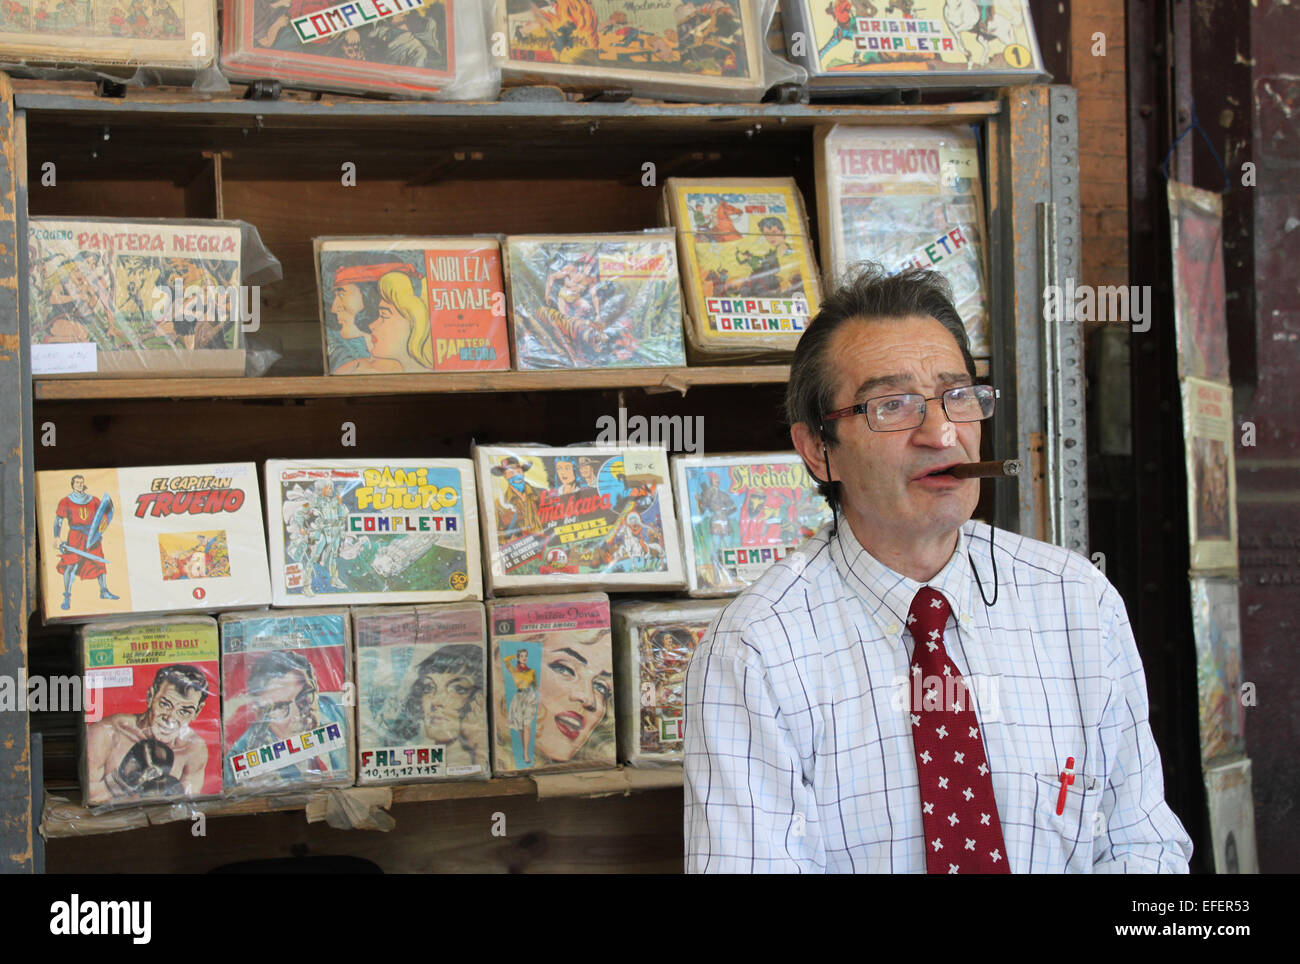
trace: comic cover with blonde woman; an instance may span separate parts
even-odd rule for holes
[[[567,595],[522,597],[510,601],[496,600],[489,603],[493,708],[493,774],[499,776],[561,770],[614,768],[615,764],[614,678],[609,599],[603,592]]]
[[[406,372],[507,370],[511,366],[499,241],[492,238],[318,238],[314,240],[326,370],[328,374],[377,374]]]
[[[487,630],[483,604],[477,602],[441,605],[364,607],[353,610],[358,686],[358,784],[380,784],[476,779],[485,780],[490,776],[486,666]]]

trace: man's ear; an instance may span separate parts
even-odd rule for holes
[[[795,448],[807,466],[818,480],[829,481],[823,441],[821,435],[800,421],[791,427],[791,437]]]

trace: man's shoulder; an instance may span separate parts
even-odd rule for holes
[[[1098,600],[1113,587],[1100,568],[1080,552],[972,520],[964,526],[972,553],[977,560],[988,559],[991,540],[998,566],[1010,566],[1025,577],[1016,581],[1020,586],[1072,584],[1092,594]]]

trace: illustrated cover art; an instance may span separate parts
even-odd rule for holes
[[[212,65],[215,56],[216,24],[216,0],[8,0],[0,5],[0,63],[57,63],[69,65],[124,65],[195,70]],[[193,35],[200,34],[208,42],[197,45]]]
[[[953,288],[953,302],[967,329],[973,357],[986,357],[990,353],[985,245],[985,221],[976,139],[968,129],[916,127],[904,128],[854,127],[839,125],[817,133],[817,184],[823,265],[840,280],[860,261],[877,261],[893,274],[910,267],[934,269],[944,275]]]
[[[1244,753],[1244,708],[1241,701],[1241,643],[1238,588],[1236,581],[1193,577],[1191,581],[1193,625],[1197,657],[1201,757],[1203,761]]]
[[[487,710],[487,630],[483,604],[477,602],[427,606],[362,607],[353,611],[358,683],[358,784],[374,784],[486,779],[490,776]]]
[[[633,766],[652,766],[678,764],[682,761],[684,733],[684,692],[686,671],[695,649],[716,615],[722,611],[726,601],[667,600],[662,602],[630,602],[614,604],[612,612],[617,693],[619,760]]]
[[[271,600],[258,483],[253,462],[112,469],[49,470],[35,473],[43,617],[48,621],[81,621],[106,615],[194,610],[206,611],[267,605]]]
[[[797,453],[764,453],[733,456],[676,456],[672,459],[678,514],[682,521],[689,595],[714,596],[734,594],[747,587],[771,566],[812,536],[832,515]]]
[[[197,616],[140,621],[111,621],[86,624],[80,631],[87,698],[81,761],[84,806],[96,809],[155,802],[204,799],[219,795],[222,789],[220,696],[217,623],[211,617]]]
[[[290,613],[223,614],[220,618],[224,765],[224,783],[227,793],[248,794],[275,793],[307,787],[352,785],[353,781],[353,708],[355,704],[348,613],[343,609]]]
[[[512,338],[518,370],[678,366],[685,365],[681,297],[673,231],[661,230],[633,234],[517,236],[507,238],[507,271],[513,320]]]
[[[327,374],[363,374],[405,372],[509,370],[510,362],[506,310],[499,242],[486,238],[317,238],[315,242]]]
[[[276,79],[289,86],[376,92],[437,92],[455,80],[455,5],[458,0],[225,0],[226,22],[221,66],[234,80]]]
[[[246,295],[240,288],[241,229],[228,222],[133,222],[111,219],[85,220],[31,218],[28,230],[29,272],[28,286],[33,375],[37,377],[60,374],[115,376],[149,374],[243,375],[244,359],[240,314]]]
[[[449,602],[482,598],[478,518],[472,463],[466,459],[415,459],[393,460],[340,459],[336,460],[267,460],[266,482],[274,603],[278,606],[377,603]]]
[[[1249,758],[1206,768],[1205,778],[1214,860],[1215,874],[1259,874],[1255,829],[1251,766]]]
[[[556,770],[613,768],[615,764],[614,682],[609,599],[603,592],[568,595],[524,597],[509,601],[495,600],[488,604],[493,703],[493,772],[497,777]]]
[[[820,284],[801,196],[793,178],[756,179],[734,178],[709,180],[669,178],[665,191],[669,218],[678,231],[688,308],[688,338],[696,350],[729,352],[764,349],[792,352],[804,329],[820,307]]]
[[[1181,381],[1188,490],[1189,534],[1191,543],[1190,564],[1193,570],[1237,569],[1236,486],[1235,482],[1233,402],[1232,387],[1188,376]]]
[[[680,3],[675,0],[496,0],[496,30],[505,37],[506,53],[497,59],[505,75],[580,85],[622,83],[649,94],[658,89],[664,94],[689,90],[762,93],[762,39],[751,0],[714,0],[708,3]]]
[[[482,513],[488,584],[496,592],[587,588],[670,589],[682,586],[683,575],[665,451],[655,448],[480,446],[475,449]]]
[[[783,0],[788,47],[792,56],[810,72],[809,86],[844,89],[897,84],[903,79],[913,86],[963,86],[1037,82],[1046,78],[1027,0],[899,0],[882,4],[868,0]]]
[[[1223,251],[1222,203],[1220,195],[1170,180],[1167,187],[1170,212],[1174,283],[1174,301],[1179,373],[1222,382],[1229,381]]]

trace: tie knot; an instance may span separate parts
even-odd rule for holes
[[[941,593],[929,586],[923,586],[916,595],[909,610],[909,626],[914,629],[923,628],[927,631],[937,628],[941,631],[946,624],[951,611],[950,605]]]

